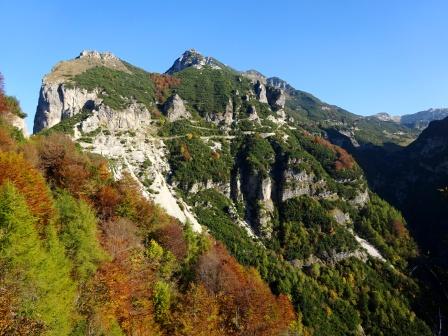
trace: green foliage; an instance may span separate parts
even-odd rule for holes
[[[12,96],[5,96],[7,107],[8,105],[8,111],[13,114],[17,116],[22,119],[27,117],[27,114],[23,112],[20,106],[20,104],[17,98]]]
[[[163,281],[157,281],[154,287],[153,300],[156,320],[162,323],[166,321],[169,310],[171,303],[171,289],[169,284]]]
[[[85,202],[76,200],[66,192],[62,191],[58,196],[56,200],[56,206],[59,212],[60,238],[65,247],[68,256],[73,262],[77,278],[81,280],[85,280],[95,272],[99,263],[105,259],[105,255],[100,246],[97,239],[98,234],[97,225],[97,220],[93,211]]]
[[[394,208],[375,194],[371,194],[370,200],[366,207],[359,213],[359,217],[356,221],[355,227],[358,232],[364,237],[375,244],[383,254],[393,263],[398,266],[402,267],[406,266],[406,259],[416,256],[417,250],[415,243],[410,237],[406,227],[406,222],[399,211]]]
[[[116,70],[101,66],[92,68],[82,73],[77,75],[72,78],[73,83],[87,90],[92,91],[97,88],[101,89],[100,97],[102,98],[105,104],[114,109],[120,110],[125,108],[134,100],[145,105],[149,110],[154,104],[154,86],[149,74],[143,70],[133,67],[131,69],[131,73]]]
[[[228,144],[223,141],[221,150],[214,151],[204,141],[199,138],[193,137],[192,139],[174,139],[167,143],[170,151],[169,161],[174,175],[175,180],[179,182],[182,189],[186,190],[197,182],[206,182],[210,180],[217,182],[227,182],[230,178],[230,171],[232,166],[233,160],[231,156]]]
[[[29,212],[22,196],[18,194],[14,187],[8,183],[0,187],[0,260],[3,270],[0,280],[3,284],[14,284],[19,287],[16,294],[20,303],[20,310],[15,313],[37,320],[41,320],[45,323],[46,335],[68,335],[71,329],[71,314],[74,308],[75,294],[75,287],[69,275],[70,271],[70,263],[65,257],[65,252],[52,226],[48,226],[46,232],[46,241],[42,242],[39,238],[36,228],[36,221]]]
[[[249,80],[230,70],[226,69],[220,70],[209,67],[205,67],[199,70],[192,67],[189,67],[174,75],[181,79],[181,84],[176,90],[182,98],[189,102],[192,107],[203,117],[208,113],[213,112],[217,113],[224,112],[229,99],[234,99],[236,90],[240,92],[241,95],[248,91],[250,85]]]
[[[328,210],[322,207],[319,202],[307,196],[300,196],[286,201],[282,204],[281,219],[280,227],[277,233],[282,250],[282,254],[289,260],[296,259],[304,259],[310,256],[311,254],[319,256],[325,259],[337,252],[345,252],[352,251],[358,247],[358,245],[352,235],[344,228],[338,225],[328,213]],[[270,242],[275,245],[275,241]]]
[[[270,166],[274,161],[275,157],[275,153],[268,140],[262,138],[262,137],[256,135],[254,136],[248,136],[244,139],[243,146],[241,150],[241,154],[249,168],[253,171],[258,171],[265,175],[269,172]]]

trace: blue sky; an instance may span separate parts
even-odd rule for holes
[[[164,72],[185,49],[194,48],[206,55],[212,56],[237,69],[256,69],[268,76],[279,76],[298,88],[312,93],[326,102],[338,105],[352,112],[365,115],[380,112],[395,114],[411,113],[432,107],[448,106],[448,0],[327,0],[265,1],[261,0],[233,1],[109,1],[15,1],[0,1],[3,36],[3,46],[0,53],[0,71],[4,74],[7,93],[18,97],[29,116],[28,125],[31,130],[41,79],[56,62],[77,56],[82,49],[92,49],[112,52],[121,58],[150,71]]]

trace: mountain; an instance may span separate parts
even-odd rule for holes
[[[401,116],[392,116],[387,113],[379,113],[370,117],[371,118],[375,118],[382,121],[391,121],[402,125],[411,129],[415,129],[420,131],[424,129],[428,126],[431,121],[445,119],[448,115],[448,108],[430,108],[430,109],[412,114],[409,114]]]
[[[193,50],[187,50],[165,74],[147,72],[108,53],[84,52],[77,58],[59,63],[43,80],[33,128],[38,138],[53,138],[64,132],[85,151],[106,158],[115,181],[126,176],[135,184],[132,194],[139,194],[191,229],[193,237],[205,233],[223,244],[243,267],[252,267],[255,275],[267,283],[275,295],[286,295],[294,306],[296,317],[295,334],[334,335],[430,335],[432,329],[439,321],[435,312],[440,307],[430,305],[431,291],[412,275],[412,262],[419,252],[401,213],[370,190],[362,169],[350,154],[332,141],[349,142],[353,148],[369,148],[389,143],[397,145],[410,142],[417,135],[411,129],[392,122],[358,116],[334,105],[327,104],[310,94],[296,89],[280,78],[267,78],[256,70],[238,71],[211,57],[206,57]],[[203,265],[201,251],[188,264],[205,277],[221,261],[212,256]],[[216,294],[223,285],[214,282],[236,276],[214,271],[205,281],[206,289]],[[234,310],[235,318],[226,326],[228,335],[250,335]],[[167,319],[177,317],[174,302],[167,311]],[[252,334],[280,335],[284,330],[252,332]],[[143,246],[148,249],[149,237],[144,237]],[[126,327],[118,320],[118,329]],[[120,207],[118,213],[129,214]],[[164,239],[170,240],[168,232]]]
[[[408,146],[391,153],[381,155],[370,155],[378,163],[372,171],[371,182],[375,189],[398,207],[403,210],[423,247],[440,256],[445,255],[446,243],[448,236],[447,223],[446,200],[440,190],[448,186],[448,118],[440,120],[431,121],[416,140]]]
[[[413,114],[403,115],[401,118],[400,123],[407,126],[412,128],[423,129],[427,127],[431,121],[444,119],[444,118],[448,117],[448,108],[432,108],[427,110],[419,112]]]
[[[395,122],[400,123],[401,117],[402,116],[393,116],[387,113],[383,112],[373,115],[372,117],[374,117],[382,121],[391,121]]]

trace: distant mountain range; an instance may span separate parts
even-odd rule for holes
[[[382,121],[390,121],[395,122],[410,128],[421,130],[425,129],[431,121],[445,119],[448,115],[448,108],[430,108],[430,109],[418,112],[412,114],[408,114],[401,116],[393,116],[389,114],[384,112],[373,115],[372,117]]]

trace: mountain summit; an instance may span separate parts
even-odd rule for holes
[[[193,67],[197,69],[200,69],[205,66],[208,65],[215,69],[221,69],[226,66],[212,57],[206,57],[201,54],[194,49],[189,49],[184,52],[180,57],[176,59],[172,66],[165,73],[171,75],[177,72],[179,72],[189,67]]]

